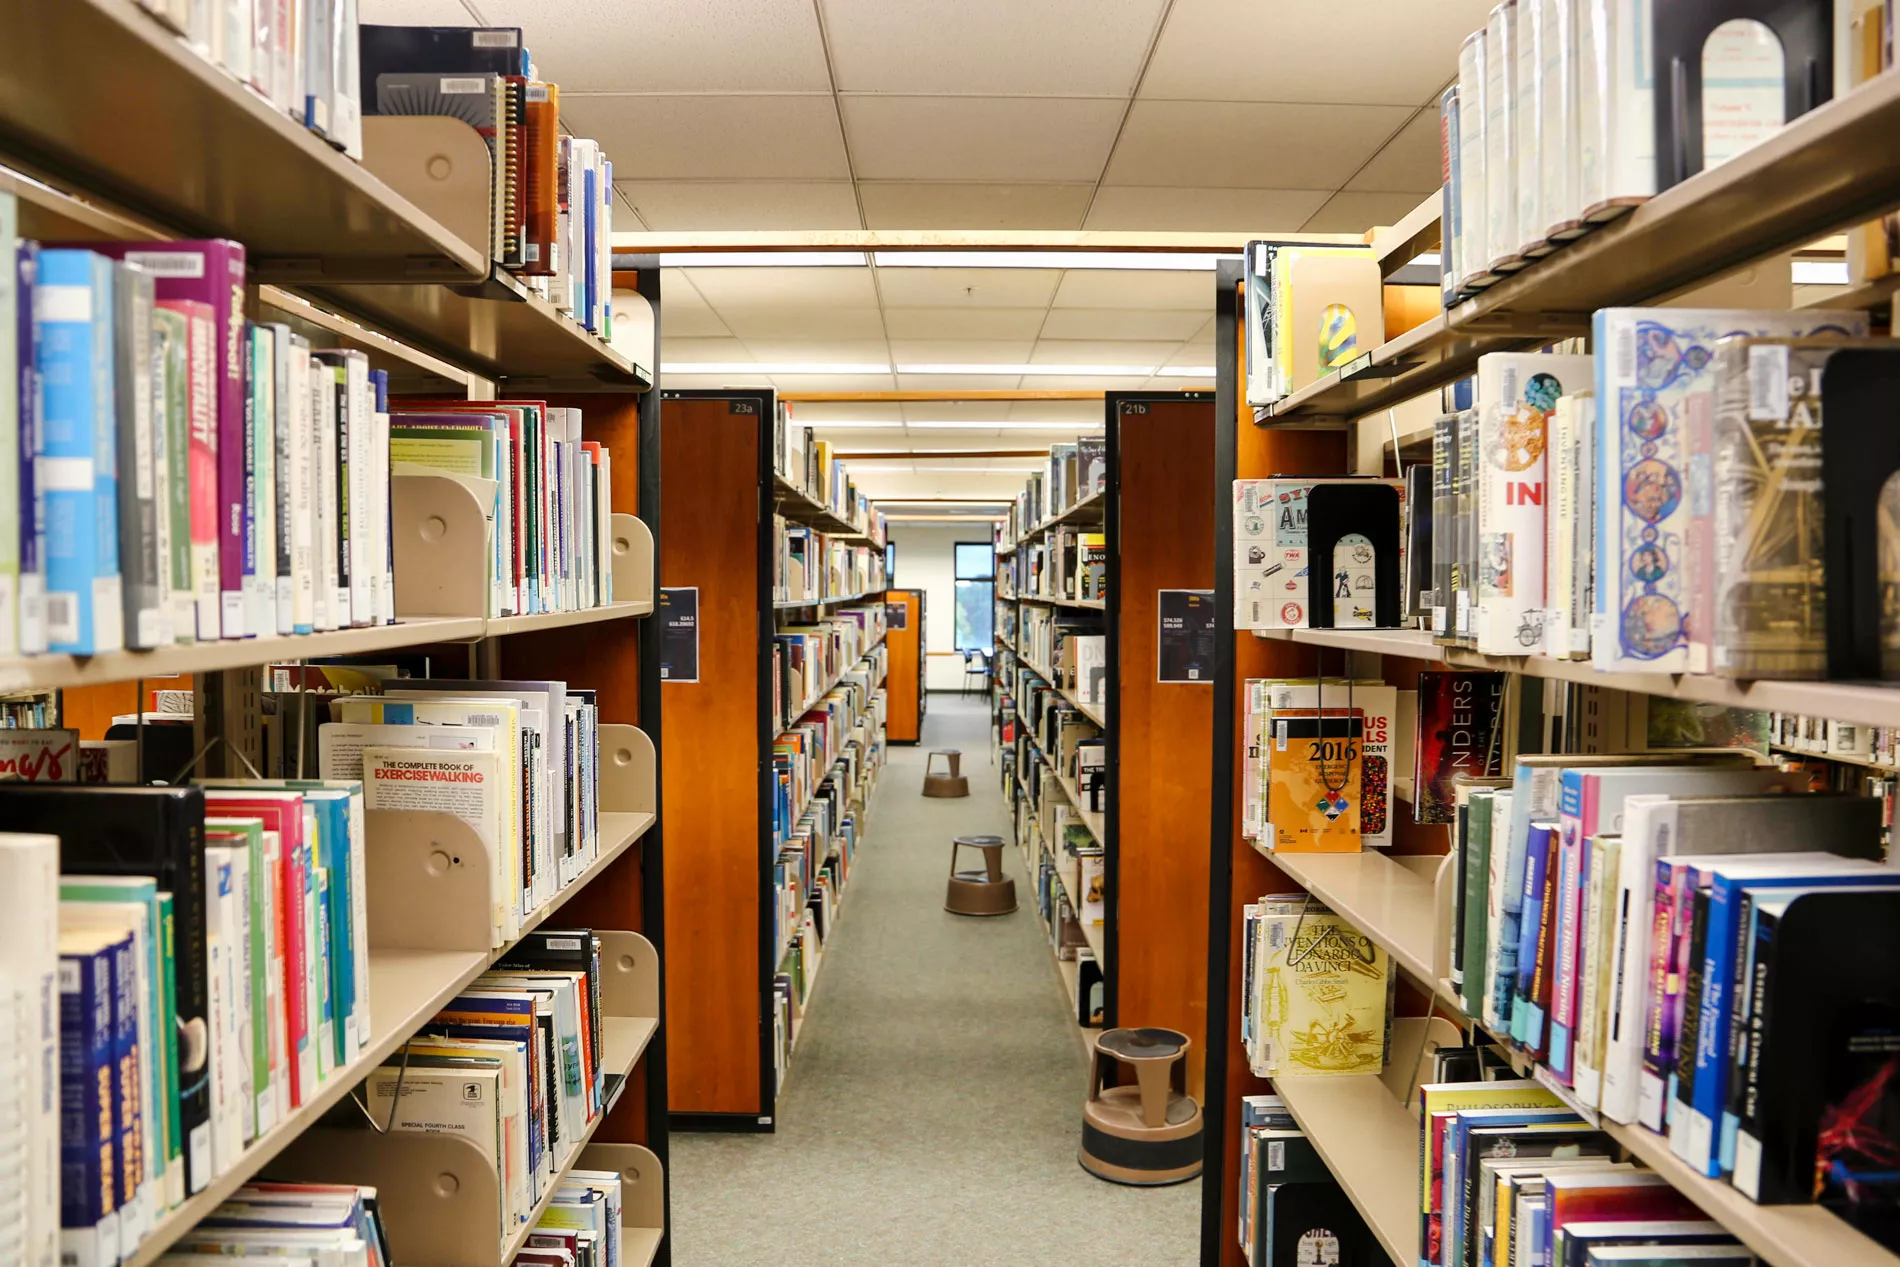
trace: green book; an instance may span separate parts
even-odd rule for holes
[[[165,1205],[173,1209],[186,1199],[185,1169],[183,1158],[183,1137],[180,1114],[180,1060],[178,1044],[174,901],[171,892],[161,891],[157,893],[159,916],[160,987],[161,991],[159,1015],[162,1023],[163,1041],[154,1045],[164,1061],[165,1094],[161,1102],[164,1112]]]
[[[244,846],[249,857],[251,882],[248,887],[250,960],[249,992],[251,996],[253,1087],[256,1135],[262,1136],[275,1123],[276,1099],[273,1083],[270,1045],[268,992],[271,944],[269,929],[273,917],[268,892],[276,871],[266,867],[263,820],[240,817],[206,817],[206,842]]]
[[[1464,807],[1465,835],[1462,868],[1463,885],[1461,911],[1463,938],[1461,998],[1468,1012],[1481,1007],[1489,982],[1489,959],[1487,910],[1491,831],[1496,788],[1482,787],[1470,791]]]
[[[190,402],[189,319],[182,313],[160,306],[153,310],[153,343],[156,379],[162,396],[162,412],[154,417],[154,428],[162,428],[164,438],[165,504],[156,508],[162,524],[159,539],[166,555],[159,566],[169,570],[170,613],[175,641],[188,644],[196,641],[195,586],[191,557]]]

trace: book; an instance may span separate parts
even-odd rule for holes
[[[159,485],[156,462],[152,337],[155,291],[153,275],[135,263],[120,262],[114,269],[113,305],[110,327],[113,351],[114,415],[118,542],[123,608],[121,623],[125,647],[147,650],[171,642],[164,634],[166,613],[161,602],[161,559],[158,533]]]
[[[1336,1264],[1340,1267],[1378,1267],[1389,1259],[1338,1182],[1329,1180],[1314,1182],[1284,1182],[1271,1185],[1266,1189],[1264,1241],[1265,1257],[1255,1267],[1296,1267],[1310,1262]]]
[[[154,395],[154,472],[158,496],[156,532],[161,562],[159,573],[162,639],[171,642],[194,642],[197,636],[194,585],[191,556],[191,403],[189,319],[182,313],[155,301],[152,316]]]
[[[16,262],[18,230],[18,199],[12,192],[0,193],[0,293],[0,381],[7,389],[0,393],[0,488],[17,491],[21,488],[22,457],[32,461],[33,419],[21,417],[25,391],[14,386],[22,381],[22,352],[28,368],[31,364],[31,313],[24,306],[31,303]],[[0,657],[21,654],[19,607],[23,517],[16,508],[0,514]]]
[[[1268,801],[1261,842],[1270,850],[1292,852],[1358,852],[1361,847],[1363,716],[1353,709],[1284,709],[1273,715],[1266,743],[1268,751]]]
[[[1393,840],[1392,787],[1395,747],[1400,725],[1397,715],[1397,690],[1380,682],[1327,679],[1322,682],[1274,681],[1267,683],[1268,718],[1289,710],[1311,710],[1326,705],[1343,705],[1361,715],[1361,737],[1358,759],[1360,767],[1360,829],[1363,848],[1388,848]],[[1075,639],[1076,644],[1100,644],[1101,639]]]
[[[14,351],[17,368],[16,392],[18,425],[18,504],[13,513],[19,541],[18,650],[22,655],[46,651],[45,601],[45,558],[41,537],[44,502],[36,467],[42,448],[43,420],[43,394],[37,357],[38,321],[35,311],[39,251],[36,242],[19,241],[12,262],[17,298],[15,305],[17,327]]]
[[[501,790],[509,780],[503,754],[494,751],[387,748],[368,746],[361,751],[365,810],[430,810],[450,813],[468,823],[498,862],[504,858],[509,834],[502,821],[506,806]],[[497,892],[494,897],[495,904],[513,903],[513,895]]]
[[[113,1008],[113,973],[117,949],[130,946],[130,937],[108,929],[86,928],[59,932],[60,1054],[58,1072],[60,1103],[60,1261],[83,1267],[111,1267],[119,1258],[119,1184],[122,1078],[116,1059]]]
[[[1499,672],[1458,670],[1426,671],[1419,673],[1414,748],[1414,820],[1423,823],[1450,823],[1453,817],[1456,779],[1461,776],[1484,778],[1503,776],[1508,753],[1504,701],[1507,676]]]
[[[1585,1267],[1592,1250],[1601,1247],[1671,1247],[1668,1251],[1651,1248],[1651,1252],[1665,1257],[1676,1248],[1699,1246],[1735,1246],[1735,1240],[1719,1223],[1698,1218],[1680,1220],[1657,1220],[1635,1221],[1616,1220],[1568,1222],[1564,1229],[1562,1261],[1553,1262],[1551,1267]]]
[[[183,620],[187,601],[192,606],[195,640],[211,641],[221,638],[222,620],[219,521],[219,349],[217,312],[212,304],[193,300],[160,297],[156,308],[174,314],[184,322],[184,382],[187,440],[184,487],[187,504],[186,547],[190,569],[179,606],[179,619]]]
[[[1553,1091],[1523,1079],[1463,1083],[1429,1083],[1420,1085],[1420,1263],[1440,1264],[1444,1242],[1444,1219],[1447,1212],[1444,1166],[1444,1144],[1453,1117],[1462,1111],[1499,1108],[1563,1109]]]
[[[5,1008],[9,1023],[0,1029],[0,1054],[8,1074],[0,1084],[0,1111],[12,1125],[0,1153],[18,1177],[12,1216],[0,1240],[25,1267],[59,1267],[62,1219],[63,1088],[59,1081],[63,1053],[62,1012],[66,966],[62,961],[57,906],[59,899],[59,843],[56,836],[0,832],[0,893],[5,895],[6,916],[0,919],[0,971],[6,984]]]
[[[1387,1041],[1387,997],[1392,984],[1388,955],[1342,918],[1315,902],[1304,900],[1291,904],[1294,910],[1265,920],[1256,947],[1256,992],[1264,1002],[1258,1047],[1265,1074],[1331,1075],[1376,1072],[1383,1067]]]
[[[69,729],[0,728],[0,779],[16,779],[27,782],[77,782],[80,759],[78,731]]]
[[[109,259],[86,250],[42,250],[35,292],[36,356],[43,401],[37,473],[45,514],[39,533],[46,570],[45,611],[49,650],[92,656],[124,646],[118,550],[117,449],[112,330],[115,273]]]

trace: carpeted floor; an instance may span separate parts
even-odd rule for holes
[[[1171,1267],[1196,1261],[1200,1183],[1148,1190],[1116,1187],[1090,1177],[1074,1160],[1087,1075],[1082,1048],[1014,845],[1004,851],[1023,905],[1015,915],[984,920],[953,916],[942,910],[951,836],[986,832],[1011,835],[995,769],[987,759],[987,715],[980,700],[937,695],[931,698],[922,745],[896,747],[878,784],[852,882],[823,965],[771,1135],[674,1134],[671,1146],[673,1261],[681,1267],[904,1267],[927,1264],[1040,1266],[1115,1260]],[[919,796],[925,757],[932,746],[962,748],[970,798],[938,801]]]

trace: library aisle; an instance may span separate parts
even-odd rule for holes
[[[1113,1244],[1120,1259],[1172,1264],[1193,1261],[1198,1243],[1199,1185],[1144,1190],[1110,1186],[1087,1175],[1075,1161],[1086,1078],[1083,1050],[1032,908],[993,920],[958,917],[942,910],[951,836],[1010,830],[988,748],[985,700],[934,695],[918,746],[895,746],[873,797],[861,859],[782,1094],[775,1134],[681,1134],[672,1141],[674,1261],[682,1267],[885,1265],[940,1261],[951,1246],[959,1264],[1070,1265],[1092,1245]],[[965,800],[928,800],[920,795],[925,757],[933,747],[961,748],[972,794]],[[1017,850],[1003,851],[1025,904],[1034,898]]]

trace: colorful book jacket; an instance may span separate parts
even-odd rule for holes
[[[1414,752],[1415,822],[1450,824],[1454,815],[1455,797],[1454,782],[1459,776],[1494,777],[1504,774],[1503,694],[1506,675],[1500,672],[1455,670],[1419,673]]]
[[[1691,669],[1687,627],[1696,586],[1692,571],[1697,557],[1713,558],[1710,472],[1706,466],[1714,403],[1713,360],[1717,341],[1727,336],[1866,334],[1866,313],[1822,310],[1788,313],[1722,310],[1613,308],[1596,311],[1593,326],[1599,418],[1597,569],[1592,627],[1593,663],[1605,672],[1681,672]]]

